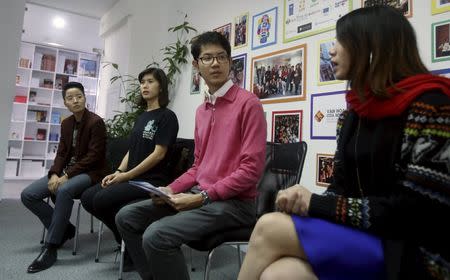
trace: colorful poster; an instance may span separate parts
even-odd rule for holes
[[[432,62],[437,62],[441,61],[450,60],[450,19],[445,21],[438,22],[432,24]]]
[[[246,13],[241,15],[234,18],[234,43],[232,44],[235,49],[243,47],[248,45],[248,21],[249,15],[250,14]]]
[[[252,50],[260,48],[271,45],[276,44],[277,40],[277,12],[279,8],[275,7],[271,9],[258,14],[253,17],[252,28],[253,26],[252,37]]]
[[[226,37],[228,41],[230,41],[231,33],[231,23],[229,23],[227,24],[217,28],[216,28],[212,30],[220,33]]]
[[[316,154],[316,185],[320,186],[327,187],[329,186],[333,179],[334,159],[334,155],[330,154]]]
[[[303,110],[293,110],[291,111],[276,111],[272,112],[272,142],[277,143],[294,143],[302,141],[302,132]]]
[[[381,4],[380,2],[382,1],[378,0],[361,0],[361,7],[368,7],[383,4],[383,5],[387,5],[398,9],[402,11],[406,18],[407,17],[412,17],[412,0],[383,0]]]
[[[318,75],[318,86],[344,82],[341,80],[337,80],[334,73],[334,66],[331,60],[330,49],[334,47],[336,39],[330,39],[319,42]]]
[[[336,23],[338,19],[347,13],[352,10],[352,0],[284,0],[283,38],[283,42],[288,42],[320,33],[334,29]]]
[[[192,66],[191,79],[191,88],[190,93],[191,95],[200,93],[200,81],[201,79],[200,74],[196,68]]]
[[[246,70],[247,54],[243,54],[232,57],[232,62],[230,74],[229,76],[233,83],[238,86],[242,88],[245,88],[246,76]]]
[[[346,91],[333,92],[316,94],[311,94],[310,127],[310,139],[327,140],[331,140],[336,139],[336,127],[339,116],[347,107],[345,96]]]
[[[431,0],[431,10],[433,15],[436,14],[447,12],[449,12],[450,10],[450,0]]]

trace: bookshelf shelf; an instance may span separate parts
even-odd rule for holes
[[[7,159],[4,178],[8,180],[34,180],[45,175],[52,163],[55,156],[60,137],[61,121],[72,114],[64,105],[61,90],[66,83],[72,81],[79,81],[85,86],[87,107],[95,112],[97,97],[98,85],[99,57],[95,54],[64,50],[30,43],[22,42],[20,52],[19,62],[17,66],[15,94],[8,138],[8,144]]]

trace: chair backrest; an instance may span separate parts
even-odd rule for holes
[[[119,167],[122,160],[125,155],[128,151],[129,147],[129,140],[128,136],[123,138],[108,138],[107,140],[106,153],[106,157],[108,164],[109,162],[110,167],[113,172]]]
[[[268,142],[266,146],[266,159],[264,172],[258,184],[257,213],[256,212],[258,218],[266,213],[272,212],[276,209],[274,204],[276,195],[278,191],[299,183],[300,181],[306,155],[307,149],[307,144],[303,140],[302,142],[292,143],[276,143]]]
[[[177,138],[175,143],[170,149],[170,153],[168,156],[167,169],[169,170],[170,182],[171,182],[177,178],[189,169],[192,165],[194,161],[194,151],[195,143],[193,139]]]

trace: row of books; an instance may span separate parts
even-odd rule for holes
[[[36,110],[32,109],[27,111],[27,120],[30,121],[34,121],[34,120],[38,122],[47,122],[47,111],[43,110]]]
[[[31,135],[29,134],[25,135],[24,140],[36,140],[45,141],[47,138],[47,129],[42,128],[38,128],[35,135]],[[48,136],[48,140],[51,141],[58,142],[59,140],[59,133],[55,132],[50,132]]]
[[[38,128],[36,131],[36,132],[35,136],[29,135],[30,134],[25,135],[24,140],[38,140],[45,141],[47,137],[47,129],[42,128]]]

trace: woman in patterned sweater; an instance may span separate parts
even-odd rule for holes
[[[351,88],[346,97],[350,110],[342,115],[338,124],[337,148],[334,160],[333,182],[323,195],[313,194],[305,187],[296,185],[278,193],[276,204],[283,213],[271,213],[260,218],[251,237],[249,249],[238,279],[242,280],[261,279],[450,279],[450,231],[447,224],[450,214],[450,79],[431,75],[420,60],[413,28],[400,12],[390,7],[373,7],[354,10],[337,21],[337,44],[330,52],[335,68],[335,74],[340,79],[347,79]]]

